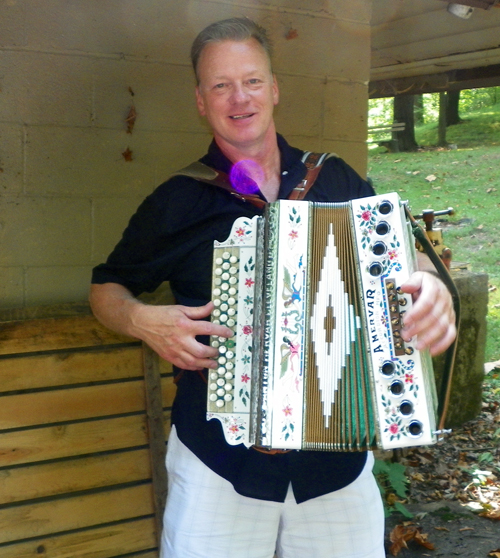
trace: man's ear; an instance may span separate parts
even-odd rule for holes
[[[276,76],[277,75],[273,74],[273,87],[272,85],[273,97],[274,105],[276,106],[279,102],[279,89],[277,81]]]
[[[195,87],[196,102],[199,113],[201,116],[205,116],[206,114],[204,102],[203,98],[201,92],[200,94],[199,86]]]

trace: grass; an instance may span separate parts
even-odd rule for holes
[[[486,352],[486,362],[500,360],[500,150],[500,104],[463,116],[464,123],[447,128],[447,139],[452,149],[435,148],[433,144],[437,141],[437,123],[428,123],[416,129],[416,139],[422,149],[414,153],[386,153],[383,148],[370,149],[368,174],[372,180],[377,193],[397,191],[403,199],[408,199],[413,214],[417,214],[428,208],[439,210],[453,207],[456,213],[443,219],[443,231],[445,244],[452,249],[454,261],[468,263],[473,271],[488,273],[490,289],[488,311],[488,334]]]

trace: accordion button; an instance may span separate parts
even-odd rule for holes
[[[218,288],[217,288],[213,290],[213,295],[217,297],[221,295],[221,290]]]
[[[216,380],[218,376],[216,372],[211,372],[210,375],[210,379],[212,380]]]
[[[229,295],[233,296],[237,294],[237,289],[234,287],[230,287],[228,291]]]
[[[225,272],[223,273],[222,273],[221,277],[223,281],[227,281],[231,278],[230,277],[229,273]]]
[[[381,370],[382,375],[389,377],[393,375],[395,371],[395,365],[392,361],[387,361],[382,364],[380,371]]]
[[[230,285],[234,285],[237,284],[237,280],[238,281],[236,277],[232,276],[229,279],[229,283]]]
[[[224,377],[225,377],[226,380],[230,380],[233,379],[233,374],[230,372],[226,372]]]
[[[211,383],[210,386],[210,390],[213,391],[217,390],[217,384],[215,383]]]
[[[383,221],[381,221],[381,222],[377,224],[375,230],[378,235],[383,236],[387,234],[390,230],[390,226],[387,222]]]
[[[225,323],[226,322],[228,318],[226,314],[222,314],[220,317],[220,321],[223,323]]]
[[[226,323],[227,326],[230,327],[234,327],[235,323],[235,320],[231,318],[229,318]]]
[[[228,402],[232,401],[233,397],[231,394],[227,393],[224,395],[224,399],[227,403]]]
[[[223,378],[219,378],[216,383],[219,387],[223,387],[225,383],[224,379]]]
[[[222,354],[226,353],[227,349],[227,347],[223,346],[222,345],[219,349],[219,353]]]
[[[384,215],[387,215],[392,212],[393,208],[393,206],[391,202],[387,200],[380,202],[379,208],[379,212]]]
[[[231,268],[230,266],[229,273],[232,275],[236,275],[238,271],[238,269],[236,267],[232,266]]]
[[[222,366],[217,369],[217,371],[218,375],[223,376],[225,374],[226,370],[226,368]]]
[[[224,396],[225,392],[226,391],[222,388],[218,388],[220,389],[217,389],[216,394],[221,397]]]
[[[215,348],[218,348],[220,344],[218,340],[215,339],[211,341],[211,346]]]
[[[230,263],[234,264],[238,262],[238,258],[237,257],[233,255],[234,256],[231,256],[229,260],[230,262]]]
[[[231,266],[230,266],[229,262],[224,262],[222,265],[222,269],[227,271],[228,270],[229,270]]]
[[[369,268],[369,272],[371,276],[377,277],[381,275],[383,271],[383,267],[380,263],[376,262],[377,263],[372,263]]]
[[[229,382],[225,384],[224,389],[227,391],[232,391],[233,387],[233,385]]]
[[[215,275],[220,277],[221,275],[222,277],[223,272],[221,268],[216,268],[214,274],[215,272]]]
[[[224,312],[228,312],[227,311],[229,307],[227,303],[225,302],[223,302],[220,306],[220,310]]]
[[[223,259],[219,257],[215,259],[215,264],[219,266],[222,265],[223,261]]]
[[[224,401],[219,399],[219,400],[215,401],[217,402],[215,403],[218,408],[222,408],[224,405]]]
[[[222,258],[225,260],[229,260],[229,259],[231,256],[232,255],[228,252],[224,252],[222,255]]]
[[[228,351],[226,355],[227,359],[231,359],[234,358],[234,353],[232,351]]]
[[[209,399],[211,402],[215,402],[217,399],[217,395],[215,394],[210,394]]]
[[[226,363],[226,369],[229,370],[233,370],[234,366],[234,363],[233,362],[230,362]]]
[[[236,299],[232,297],[229,297],[227,301],[230,306],[231,306],[235,305],[236,301]],[[231,294],[230,292],[229,294]]]
[[[218,358],[218,363],[222,365],[226,363],[226,358],[223,356],[222,356]]]

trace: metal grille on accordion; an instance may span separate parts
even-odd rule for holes
[[[207,407],[207,419],[220,419],[227,443],[278,449],[304,449],[352,451],[376,448],[388,449],[435,443],[437,398],[431,360],[428,352],[415,350],[412,342],[405,344],[400,335],[404,314],[411,306],[412,300],[398,289],[416,268],[416,254],[413,240],[399,195],[392,193],[339,204],[283,200],[269,204],[263,217],[237,219],[227,240],[214,243],[213,286],[214,311],[211,319],[235,329],[233,339],[212,338],[211,344],[219,349],[218,369],[209,372]]]

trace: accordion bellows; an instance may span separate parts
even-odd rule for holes
[[[280,201],[269,204],[263,217],[236,219],[228,239],[214,244],[212,321],[228,325],[236,332],[233,338],[212,337],[211,344],[219,349],[218,368],[209,372],[206,419],[220,419],[227,443],[253,445],[273,449],[304,449],[350,451],[378,448],[387,449],[436,443],[436,391],[431,360],[427,351],[419,351],[400,337],[404,314],[412,305],[411,298],[398,290],[416,268],[416,254],[413,239],[398,195],[393,193],[341,203],[321,203],[298,201]]]

